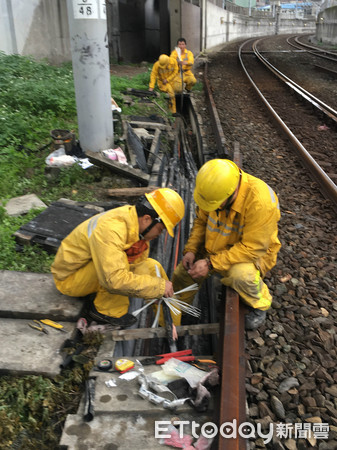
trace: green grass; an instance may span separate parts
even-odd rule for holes
[[[0,123],[1,127],[0,142],[0,207],[5,205],[10,198],[34,193],[47,205],[63,196],[78,201],[97,201],[94,189],[88,190],[87,185],[95,183],[99,169],[94,173],[90,170],[84,170],[76,165],[62,170],[56,179],[45,177],[45,159],[50,154],[52,140],[49,132],[54,129],[69,129],[78,135],[74,84],[71,64],[66,64],[59,67],[52,66],[44,61],[37,61],[31,58],[17,55],[6,55],[0,51]],[[27,215],[19,218],[8,217],[2,208],[0,214],[0,269],[43,272],[48,272],[52,258],[38,248],[24,248],[20,254],[15,251],[16,246],[12,234],[25,223],[29,222],[38,212],[34,211]],[[149,80],[150,64],[147,71],[132,78],[111,76],[111,95],[123,109],[123,115],[140,113],[141,107],[137,99],[132,107],[123,106],[123,92],[130,88],[147,89]],[[159,100],[165,107],[165,98]],[[115,135],[115,140],[119,137]]]

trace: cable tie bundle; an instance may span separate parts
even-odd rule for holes
[[[199,308],[177,299],[173,297],[169,297],[171,298],[163,298],[163,299],[168,306],[175,315],[179,314],[181,312],[197,317],[200,317],[201,311]]]
[[[198,288],[198,284],[196,283],[193,284],[181,290],[174,293],[175,296],[182,293],[188,292],[193,290],[197,290]]]
[[[151,328],[156,328],[158,326],[159,322],[160,311],[161,307],[162,300],[161,298],[158,302],[158,306],[155,318],[152,324]]]
[[[149,306],[156,302],[157,300],[158,302],[158,299],[154,299],[152,300],[151,300],[145,304],[145,305],[138,309],[132,312],[132,315],[136,317],[138,315],[145,309]]]
[[[182,312],[196,317],[200,317],[201,311],[200,309],[178,299],[174,297],[167,298],[163,297],[160,299],[153,299],[148,302],[143,306],[137,310],[132,313],[135,317],[140,314],[143,310],[147,308],[154,303],[158,301],[158,306],[155,318],[151,328],[154,328],[158,325],[160,313],[161,304],[163,300],[170,309],[174,315],[178,315]],[[181,290],[174,293],[174,296],[187,292],[198,289],[198,285],[199,284],[195,283]],[[161,278],[159,267],[156,264],[155,267],[156,273],[158,278]]]

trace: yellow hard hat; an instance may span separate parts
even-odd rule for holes
[[[163,69],[164,68],[168,65],[169,61],[169,56],[165,54],[161,54],[163,55],[160,55],[158,62],[159,62],[159,67]]]
[[[205,163],[200,169],[196,177],[196,181],[194,193],[194,200],[199,207],[207,212],[214,211],[220,207],[234,192],[239,182],[240,176],[240,171],[237,165],[233,161],[224,159],[214,159]]]
[[[164,224],[170,236],[174,236],[173,230],[176,225],[180,222],[183,217],[185,212],[185,208],[184,203],[180,195],[175,191],[169,188],[161,188],[148,193],[144,194],[153,208],[157,213]]]

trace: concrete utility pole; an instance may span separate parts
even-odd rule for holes
[[[276,12],[275,29],[275,35],[277,35],[279,34],[280,24],[281,14],[281,10],[280,1],[277,1],[276,4]]]
[[[106,149],[113,148],[113,126],[111,104],[111,93],[108,44],[105,0],[67,0],[69,27],[76,100],[80,145],[84,151],[89,150],[95,152]]]

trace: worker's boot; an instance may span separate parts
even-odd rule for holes
[[[248,330],[253,330],[257,328],[264,323],[264,322],[266,318],[266,311],[263,311],[259,309],[255,309],[251,307],[247,307],[249,311],[245,316],[245,329]]]
[[[91,307],[89,312],[89,316],[93,319],[99,323],[106,323],[111,325],[114,327],[123,328],[131,326],[137,322],[137,318],[131,314],[128,313],[120,317],[114,317],[105,315],[97,311],[95,307],[94,302],[92,302]]]

